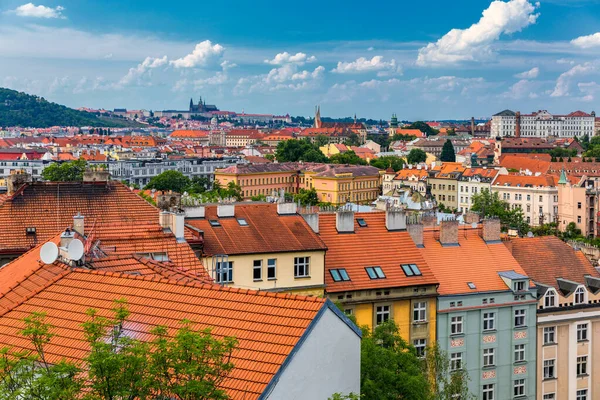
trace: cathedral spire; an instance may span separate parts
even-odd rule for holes
[[[320,106],[318,106],[316,107],[315,116],[314,127],[316,128],[320,128],[322,127],[320,110]]]

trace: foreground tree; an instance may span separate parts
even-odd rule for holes
[[[455,371],[450,371],[450,360],[447,353],[441,349],[436,345],[428,348],[424,359],[425,367],[425,373],[432,385],[433,400],[452,400],[456,399],[467,400],[475,400],[476,398],[473,394],[469,392],[468,385],[470,379],[466,370],[464,367]]]
[[[456,157],[454,148],[452,143],[450,139],[447,139],[442,148],[440,159],[443,162],[454,162],[456,161]]]
[[[351,150],[340,153],[332,155],[329,159],[329,162],[333,164],[342,164],[361,165],[365,165],[368,163],[358,156],[354,151]]]
[[[404,161],[402,158],[395,156],[384,156],[379,158],[371,160],[369,164],[379,169],[383,169],[392,168],[396,172],[402,169],[404,165]]]
[[[294,162],[298,161],[313,162],[327,162],[327,157],[320,151],[318,147],[313,144],[307,139],[297,140],[294,139],[290,140],[285,140],[278,143],[275,155],[276,159],[280,162]]]
[[[416,164],[424,162],[426,162],[427,158],[427,156],[426,152],[420,149],[415,148],[410,151],[407,157],[407,162],[410,164]]]
[[[163,191],[172,191],[182,193],[191,185],[190,179],[180,172],[175,170],[170,170],[161,173],[157,175],[150,179],[149,183],[145,187],[145,189],[153,189]]]
[[[300,189],[298,194],[293,195],[294,202],[298,202],[302,205],[307,206],[313,206],[319,204],[318,196],[315,187],[310,189]]]
[[[65,182],[82,181],[83,179],[83,175],[87,166],[87,162],[82,159],[78,160],[61,163],[52,163],[42,171],[42,178],[47,181]]]
[[[502,225],[516,229],[522,234],[526,233],[529,229],[529,225],[525,221],[523,213],[520,207],[511,210],[509,203],[506,202],[500,199],[498,192],[491,192],[487,189],[483,189],[480,193],[473,195],[472,199],[473,203],[471,210],[474,211],[479,212],[483,218],[488,217],[496,217],[500,219]]]

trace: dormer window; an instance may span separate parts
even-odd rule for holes
[[[584,287],[579,286],[575,292],[574,297],[574,304],[584,304],[588,301],[586,301],[587,293]]]
[[[516,292],[525,291],[525,286],[526,282],[524,281],[516,281],[514,284],[514,289]]]
[[[546,293],[544,297],[544,308],[547,308],[556,307],[556,294],[554,290],[550,289]]]

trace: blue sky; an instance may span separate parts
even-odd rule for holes
[[[41,0],[37,2],[4,0],[0,2],[0,86],[25,91],[73,107],[148,109],[186,109],[190,97],[203,97],[223,110],[300,115],[311,115],[315,105],[320,103],[323,115],[339,117],[352,115],[388,119],[393,112],[403,119],[432,119],[485,117],[507,108],[525,111],[545,109],[555,113],[600,110],[596,105],[600,95],[600,0],[495,1],[477,0],[412,2],[316,1],[291,2],[253,1],[204,2],[194,1]]]

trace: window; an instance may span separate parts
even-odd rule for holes
[[[586,341],[587,339],[587,335],[588,325],[587,323],[585,324],[578,324],[577,327],[577,340],[580,341]]]
[[[359,226],[362,227],[366,227],[368,226],[365,220],[366,219],[361,218],[357,218],[356,220]]]
[[[526,310],[524,309],[519,309],[514,311],[514,326],[517,327],[522,327],[526,326],[525,324],[525,320]]]
[[[546,379],[553,379],[555,376],[555,361],[556,360],[553,359],[549,360],[544,360],[543,365],[543,378]]]
[[[413,322],[424,322],[427,320],[426,313],[427,308],[426,306],[426,302],[415,302],[413,306]]]
[[[233,281],[232,272],[233,274],[233,262],[216,262],[216,283],[229,283]]]
[[[523,396],[525,395],[525,379],[516,379],[515,381],[514,379],[513,391],[514,397]]]
[[[350,281],[349,275],[345,269],[333,269],[329,271],[332,277],[335,282],[344,281]]]
[[[554,344],[555,342],[555,327],[544,327],[543,330],[543,344]]]
[[[556,295],[554,291],[555,290],[548,290],[545,295],[544,306],[544,308],[548,308],[557,306],[556,305]]]
[[[525,281],[519,281],[515,282],[515,291],[524,291],[525,289]]]
[[[483,386],[482,399],[485,400],[493,400],[495,399],[494,394],[495,394],[494,389],[494,384],[484,384]]]
[[[376,311],[376,325],[379,325],[389,320],[390,318],[390,308],[389,304],[384,306],[377,306]]]
[[[483,349],[483,366],[486,367],[490,367],[495,365],[495,349],[491,348],[487,349]]]
[[[525,361],[525,344],[519,344],[514,346],[514,362],[516,363]]]
[[[385,275],[380,267],[367,267],[366,270],[368,275],[370,279],[384,279]]]
[[[254,260],[253,265],[253,280],[256,281],[261,281],[262,279],[262,260]]]
[[[585,300],[586,296],[586,290],[582,287],[578,287],[576,291],[575,290],[574,300],[574,304],[583,304],[587,301]]]
[[[456,353],[451,353],[450,363],[450,367],[451,371],[456,371],[462,368],[462,354],[463,353],[460,352]]]
[[[423,357],[425,356],[426,346],[426,339],[415,339],[413,342],[414,348],[415,346],[417,356],[419,357]]]
[[[586,400],[588,399],[587,394],[588,394],[588,390],[587,389],[583,389],[581,390],[577,390],[576,395],[576,400]]]
[[[244,219],[242,218],[238,218],[237,220],[240,226],[248,226],[248,222]]]
[[[582,203],[580,202],[577,203],[577,208],[580,209],[582,208]]]
[[[457,316],[455,317],[451,317],[451,334],[455,335],[456,334],[462,334],[463,332],[463,317],[461,316]]]
[[[294,275],[296,278],[299,277],[309,277],[309,275],[310,257],[295,257],[294,260]]]
[[[276,259],[268,259],[267,262],[267,279],[272,280],[276,279]]]
[[[483,313],[483,330],[485,331],[494,330],[495,328],[495,313],[491,312],[487,313]]]
[[[219,221],[217,220],[209,220],[209,224],[213,227],[219,227],[221,226]]]
[[[476,289],[476,285],[474,283],[470,282],[467,283],[467,284],[470,289],[472,290]]]
[[[581,356],[577,357],[577,375],[586,375],[587,373],[587,356]]]
[[[414,276],[421,276],[422,274],[420,270],[417,266],[416,264],[404,264],[400,266],[407,277]]]
[[[543,396],[543,400],[555,400],[555,393],[552,393],[548,394],[544,394]]]

